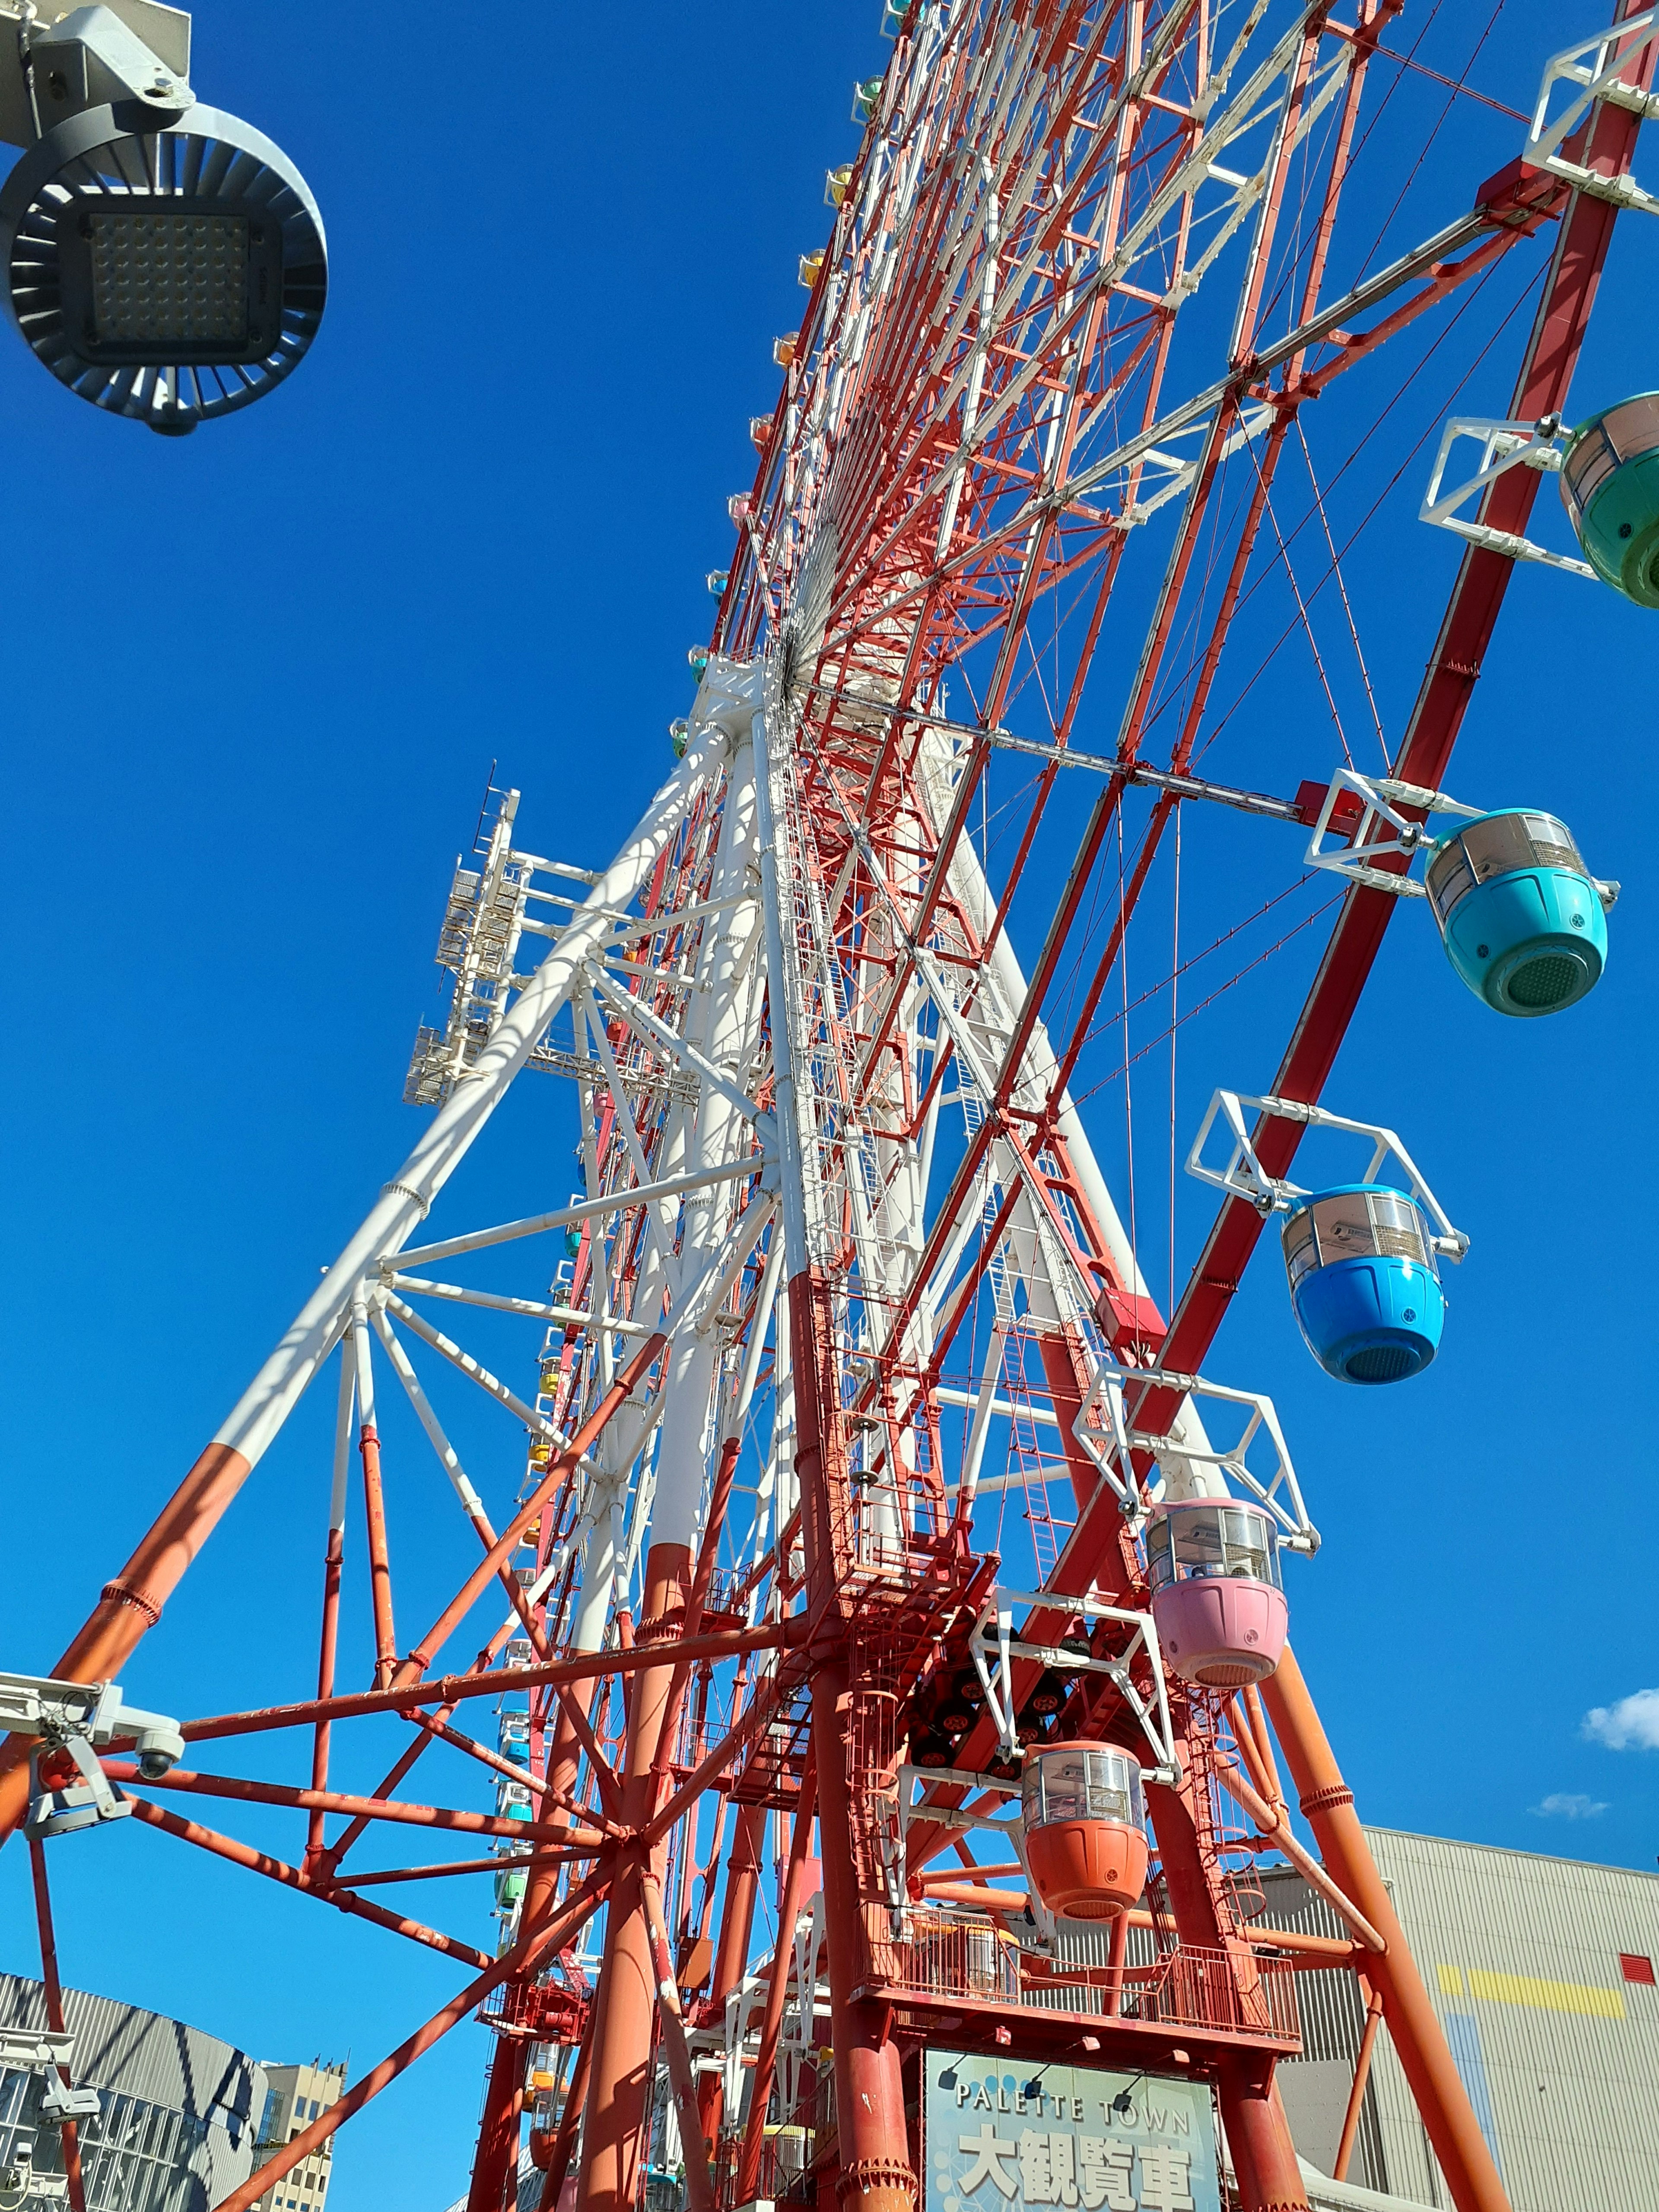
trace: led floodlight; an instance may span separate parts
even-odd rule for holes
[[[195,105],[161,130],[125,129],[114,106],[90,111],[56,127],[21,161],[0,192],[0,250],[7,276],[5,302],[14,322],[42,362],[67,386],[94,404],[175,434],[253,402],[292,372],[316,335],[326,295],[326,257],[320,214],[301,176],[273,144],[236,118]]]
[[[48,27],[32,19],[22,29],[16,65],[0,37],[0,132],[32,142],[0,191],[0,256],[5,308],[33,352],[61,382],[91,403],[175,435],[259,398],[290,374],[313,340],[326,299],[326,252],[320,213],[300,173],[271,142],[235,118],[198,104],[186,80],[189,18],[150,0],[114,0],[114,5],[70,9]]]

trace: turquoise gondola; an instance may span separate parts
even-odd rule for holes
[[[1562,1010],[1586,995],[1600,978],[1606,962],[1607,935],[1601,889],[1584,866],[1571,833],[1557,817],[1530,810],[1504,810],[1464,821],[1439,841],[1426,864],[1425,885],[1451,963],[1468,986],[1498,1012],[1530,1018]]]
[[[1337,1379],[1366,1385],[1407,1380],[1430,1364],[1438,1350],[1446,1309],[1431,1231],[1416,1202],[1406,1193],[1388,1186],[1360,1182],[1311,1194],[1289,1213],[1283,1232],[1283,1245],[1296,1316],[1304,1340],[1323,1368]]]
[[[1643,393],[1595,414],[1568,433],[1560,474],[1561,494],[1587,559],[1601,578],[1638,606],[1659,609],[1659,393]]]

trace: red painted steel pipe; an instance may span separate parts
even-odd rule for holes
[[[1373,1988],[1368,1996],[1365,2018],[1343,2125],[1331,2171],[1333,2180],[1345,2181],[1356,2142],[1376,2036],[1382,2017],[1382,2001],[1379,1991]]]
[[[716,2212],[712,2172],[707,2146],[697,2136],[698,2109],[691,2055],[685,2032],[684,2014],[675,1976],[664,1905],[656,1875],[647,1869],[641,1873],[641,1886],[657,1977],[658,2019],[682,2142],[688,2212]]]
[[[374,1686],[378,1689],[388,1686],[398,1663],[378,1431],[373,1420],[365,1420],[360,1429],[359,1447],[362,1459],[372,1611],[376,1649]]]
[[[296,1891],[421,1944],[475,1966],[488,1966],[488,1958],[474,1948],[428,1927],[317,1881],[304,1871],[136,1796],[131,1797],[134,1816],[183,1840]]]
[[[331,1698],[335,1687],[339,1605],[343,1574],[343,1529],[331,1526],[327,1538],[320,1632],[317,1696],[319,1705]],[[327,1787],[331,1741],[331,1723],[325,1718],[316,1723],[313,1741],[311,1787],[319,1792]],[[325,1847],[325,1814],[315,1809],[309,1817],[306,1858],[307,1871],[313,1871]]]
[[[159,1619],[162,1607],[251,1470],[245,1454],[216,1443],[205,1449],[117,1578],[105,1586],[99,1603],[51,1672],[55,1679],[88,1683],[114,1680],[149,1627]],[[27,1811],[28,1790],[27,1765],[33,1739],[12,1735],[0,1747],[0,1841],[15,1831]]]
[[[399,1686],[424,1674],[440,1650],[517,1547],[523,1533],[538,1517],[549,1498],[591,1447],[653,1366],[667,1343],[666,1335],[659,1332],[648,1338],[623,1368],[571,1439],[551,1457],[547,1473],[449,1603],[398,1669],[393,1680]]]
[[[782,1699],[782,1686],[775,1684],[769,1687],[757,1684],[756,1693],[741,1720],[710,1753],[670,1800],[654,1814],[642,1833],[642,1841],[649,1847],[662,1839],[713,1779],[729,1765],[737,1750],[772,1718]]]
[[[757,2059],[750,2086],[750,2108],[737,2176],[736,2203],[742,2206],[754,2202],[759,2196],[760,2166],[782,2015],[793,1958],[795,1931],[816,1811],[816,1771],[810,1750],[795,1808],[791,1846],[779,1917],[777,1942],[770,1969]]]
[[[560,1850],[520,1856],[513,1855],[331,1875],[330,1889],[365,1887],[477,1873],[495,1874],[514,1869],[535,1871],[587,1863],[595,1852]]]
[[[1324,1862],[1345,1893],[1354,1900],[1384,1939],[1387,1950],[1368,1957],[1365,1972],[1381,1998],[1395,2050],[1459,2212],[1510,2212],[1504,2186],[1468,2098],[1385,1887],[1371,1857],[1354,1806],[1292,1654],[1286,1648],[1275,1674],[1263,1686],[1266,1704]]]
[[[502,2212],[509,2178],[516,2181],[519,2142],[529,2045],[523,2038],[500,2036],[490,2068],[465,2212]]]
[[[891,2007],[856,1993],[866,1979],[865,1937],[848,1778],[848,1674],[846,1662],[838,1656],[819,1662],[812,1680],[812,1737],[817,1766],[828,1960],[834,2021],[833,2045],[840,2165],[839,2201],[848,2212],[910,2212],[919,2193],[910,2156],[898,2045],[892,2036]]]
[[[349,2091],[278,2150],[269,2162],[235,2187],[213,2208],[213,2212],[246,2212],[273,2186],[330,2138],[337,2128],[388,2086],[503,1981],[564,1947],[604,1899],[605,1879],[598,1869],[554,1922],[540,1933],[532,1948],[521,1942],[492,1964]]]
[[[374,1802],[389,1801],[434,1740],[430,1735],[417,1734],[369,1795]],[[332,1844],[318,1854],[317,1872],[332,1875],[347,1854],[366,1832],[369,1824],[366,1816],[359,1815],[351,1819]],[[441,1717],[452,1709],[440,1708]]]
[[[720,2020],[727,1994],[738,1986],[746,1970],[758,1886],[767,1810],[762,1804],[744,1804],[739,1808],[728,1858],[720,1925],[711,1966],[707,2004],[708,2016]],[[698,2094],[702,2130],[706,2140],[718,2141],[723,2116],[724,2094],[722,2073],[712,2072],[702,2075]]]
[[[524,1690],[591,1680],[607,1674],[625,1674],[652,1662],[658,1655],[647,1647],[572,1656],[566,1659],[514,1668],[493,1668],[446,1676],[380,1692],[210,1717],[184,1723],[180,1731],[190,1742],[313,1724],[320,1718],[337,1720],[436,1705],[450,1706],[476,1697],[495,1698]],[[676,1656],[690,1660],[708,1658],[717,1661],[760,1650],[784,1648],[805,1640],[809,1630],[805,1620],[796,1619],[690,1639],[676,1645]]]
[[[656,1765],[675,1672],[672,1645],[640,1646],[655,1659],[634,1677],[621,1794],[621,1819],[641,1840],[618,1857],[595,2001],[592,2066],[582,2164],[577,2182],[577,2212],[631,2212],[643,2163],[643,2129],[647,2118],[657,1980],[641,1881],[651,1869],[646,1838],[660,1782]],[[659,1622],[680,1608],[693,1571],[690,1546],[683,1543],[652,1544],[646,1560],[644,1601],[646,1619]]]
[[[44,1844],[40,1838],[33,1837],[28,1841],[48,2028],[64,2033],[65,2024]],[[67,2191],[71,2212],[87,2212],[76,2123],[68,2118],[62,2123],[61,2131]],[[71,2073],[65,2066],[56,2069],[64,2087],[71,2086]]]
[[[592,2014],[591,2010],[578,2054],[544,2172],[542,2202],[548,2212],[556,2212],[574,2149],[591,2073]]]
[[[468,1811],[365,1798],[334,1792],[317,1792],[233,1777],[202,1774],[176,1768],[162,1778],[143,1778],[135,1762],[108,1759],[102,1762],[106,1773],[121,1783],[143,1782],[145,1787],[252,1802],[356,1814],[363,1819],[502,1837],[516,1842],[582,1843],[598,1850],[607,1839],[598,1832],[577,1832],[538,1823],[507,1820]]]

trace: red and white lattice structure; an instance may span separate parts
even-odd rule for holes
[[[1210,1483],[1197,1377],[1264,1224],[1247,1199],[1227,1197],[1167,1317],[1155,1303],[1072,1090],[1172,825],[1209,800],[1311,824],[1319,800],[1258,798],[1243,739],[1230,785],[1194,771],[1282,463],[1302,452],[1301,410],[1517,253],[1532,256],[1537,305],[1515,323],[1509,417],[1530,422],[1563,406],[1631,162],[1652,61],[1644,15],[1601,57],[1608,82],[1557,154],[1480,179],[1420,246],[1363,279],[1344,271],[1337,219],[1395,0],[1290,9],[1203,0],[916,0],[903,12],[836,209],[761,447],[679,763],[599,874],[522,852],[505,793],[452,895],[440,956],[456,977],[447,1026],[421,1034],[409,1095],[435,1109],[418,1141],[53,1672],[83,1684],[133,1673],[140,1643],[304,1392],[331,1362],[338,1382],[318,1674],[274,1709],[188,1719],[182,1765],[96,1747],[137,1819],[453,1958],[467,1977],[451,2003],[217,2209],[240,2212],[458,2021],[477,2014],[495,2033],[471,2212],[513,2204],[520,2142],[580,2212],[632,2212],[657,2128],[681,2146],[693,2212],[777,2197],[908,2212],[918,2197],[914,2060],[928,2039],[1212,2083],[1239,2204],[1255,2212],[1307,2203],[1273,2073],[1297,2047],[1296,1974],[1351,1969],[1396,2050],[1458,2212],[1500,2212],[1505,2197],[1293,1657],[1257,1690],[1195,1690],[1164,1668],[1096,1378],[1123,1370],[1132,1472],[1176,1498]],[[999,1691],[1029,1737],[1034,1685],[1059,1683],[1057,1728],[1134,1750],[1146,1774],[1154,1870],[1101,1962],[1072,1965],[961,1840],[1006,1803],[1013,1762],[971,1677],[970,1638],[999,1606],[1017,1631]],[[434,1211],[511,1083],[535,1070],[574,1085],[585,1189],[481,1227]],[[397,1615],[376,1401],[407,1397],[460,1503],[455,1596],[411,1643]],[[1513,568],[1494,538],[1466,546],[1392,773],[1437,790]],[[1386,893],[1351,884],[1270,1086],[1278,1100],[1317,1101],[1394,908]],[[508,1939],[495,1959],[387,1905],[361,1843],[393,1844],[415,1825],[429,1896],[495,1875]],[[1290,1848],[1349,1931],[1342,1942],[1261,1928],[1240,1880],[1260,1848]],[[457,1373],[503,1407],[500,1527],[459,1463],[438,1407]],[[15,1735],[3,1754],[7,1830],[40,1790],[81,1791],[68,1753]],[[376,1786],[342,1790],[352,1723],[372,1713],[408,1723],[407,1747]],[[453,1334],[480,1306],[525,1317],[526,1373],[498,1377]],[[294,1811],[289,1864],[195,1817],[242,1799]],[[411,1771],[438,1740],[473,1762],[480,1788],[460,1806],[422,1805]],[[287,1784],[193,1770],[273,1729],[294,1749]],[[1486,495],[1486,530],[1523,536],[1538,477],[1517,467]],[[472,1255],[507,1245],[532,1264],[520,1296],[470,1286]],[[338,1644],[342,1577],[371,1592],[374,1654]],[[1285,1176],[1304,1125],[1281,1114],[1256,1133],[1264,1172]],[[1077,719],[1095,660],[1116,742],[1084,748]],[[756,1932],[769,1833],[780,1845],[776,1948]],[[347,1555],[348,1492],[361,1483],[368,1541]],[[432,1829],[462,1832],[461,1856],[434,1866]],[[503,1714],[493,1743],[466,1725],[480,1700]],[[1306,1815],[1320,1865],[1291,1837],[1290,1804]],[[546,1237],[568,1249],[547,1290]]]

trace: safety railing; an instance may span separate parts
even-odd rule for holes
[[[1022,1947],[985,1916],[945,1911],[913,1913],[904,1941],[873,1937],[871,1946],[875,1978],[893,1992],[946,2001],[975,2000],[1037,2011],[1069,2011],[1088,2015],[1300,2039],[1293,1973],[1288,1960],[1239,1960],[1224,1950],[1183,1946],[1162,1953],[1150,1962],[1121,1967],[1056,1966]]]
[[[585,2029],[588,2000],[580,1992],[557,1983],[520,1983],[508,1980],[489,1993],[476,2015],[479,2022],[500,2034],[534,2039],[577,2043]]]
[[[823,2143],[817,2130],[798,2125],[769,2125],[761,2148],[757,2183],[752,2195],[755,2199],[781,2204],[809,2205],[815,2201],[817,2185],[814,2171]],[[715,2203],[720,2212],[733,2212],[739,2202],[738,2176],[742,2160],[744,2134],[740,2129],[723,2136],[715,2154],[712,2172]]]

